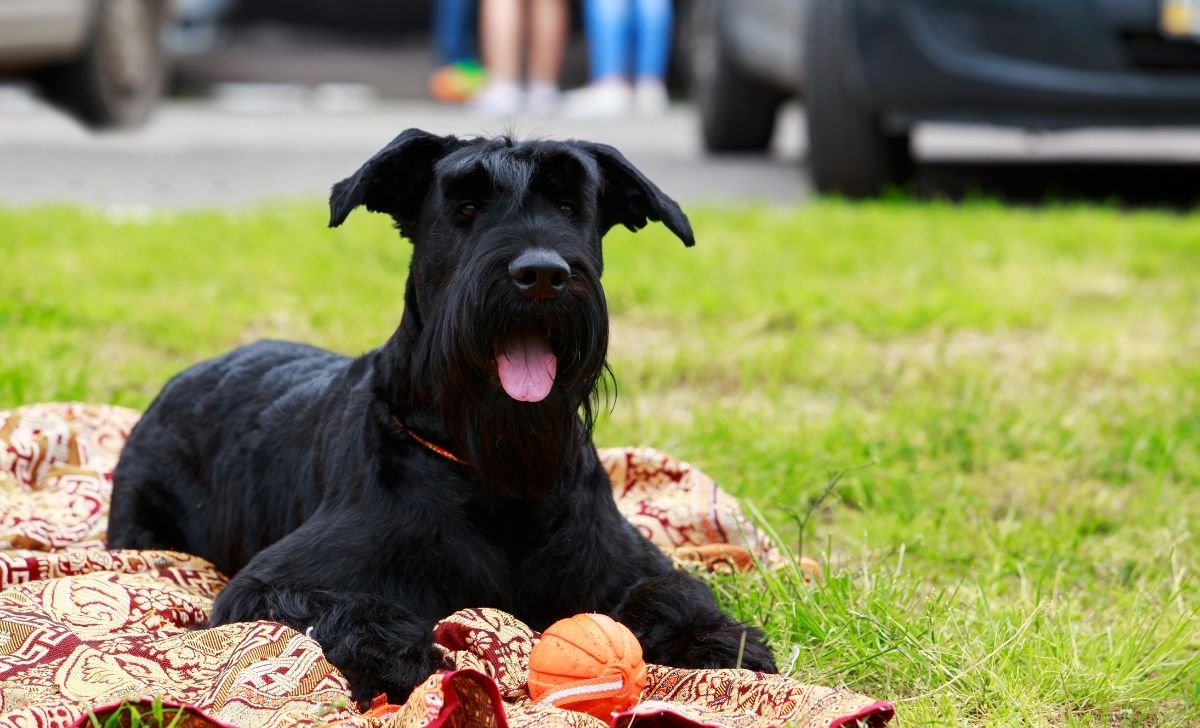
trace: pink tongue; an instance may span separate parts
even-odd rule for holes
[[[497,353],[498,374],[504,390],[515,400],[527,402],[537,402],[543,400],[550,392],[556,374],[557,360],[548,343],[544,338],[534,335],[513,336],[505,341]]]

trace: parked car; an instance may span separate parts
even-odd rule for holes
[[[31,79],[42,96],[94,129],[138,125],[146,119],[164,91],[170,58],[163,41],[169,38],[176,52],[193,52],[211,39],[216,17],[228,6],[227,0],[0,0],[0,75]]]
[[[706,146],[711,152],[761,150],[770,143],[780,102],[791,96],[802,96],[806,107],[810,166],[818,191],[869,196],[905,179],[913,167],[910,133],[918,123],[930,121],[978,122],[1042,129],[1113,125],[1131,126],[1200,123],[1200,0],[714,0],[691,0],[687,17],[689,66]]]

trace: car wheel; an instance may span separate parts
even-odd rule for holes
[[[98,128],[134,126],[143,123],[162,94],[166,73],[161,31],[163,12],[160,0],[99,0],[83,50],[77,58],[43,73],[37,81],[48,100],[75,116],[88,127]]]
[[[786,95],[745,74],[730,51],[721,26],[717,0],[695,0],[689,9],[689,70],[692,96],[698,106],[704,143],[707,150],[713,152],[744,151],[763,151],[768,147],[773,133],[778,109]]]
[[[846,77],[857,65],[846,14],[852,10],[846,0],[815,0],[810,11],[805,50],[808,155],[815,186],[819,192],[861,197],[877,195],[891,185],[903,183],[911,174],[913,162],[909,131],[891,132],[884,129],[877,112],[857,99]]]

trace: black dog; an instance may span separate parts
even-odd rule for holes
[[[292,343],[260,342],[186,370],[169,382],[132,432],[116,469],[109,532],[111,548],[168,548],[199,554],[235,576],[213,605],[212,624],[269,618],[309,632],[351,683],[355,700],[366,700],[385,690],[395,703],[443,663],[430,638],[433,623],[463,607],[492,606],[511,612],[537,630],[576,612],[606,612],[633,629],[648,661],[684,667],[744,667],[774,672],[774,661],[760,631],[736,623],[719,610],[707,585],[680,572],[620,515],[590,437],[597,389],[605,376],[608,323],[601,278],[601,238],[616,223],[635,229],[660,220],[689,247],[695,242],[687,218],[673,202],[612,147],[584,142],[515,142],[508,138],[464,140],[409,129],[331,191],[331,226],[338,226],[356,206],[390,214],[414,246],[400,327],[384,346],[355,359]]]

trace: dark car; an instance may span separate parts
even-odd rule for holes
[[[711,151],[760,150],[769,145],[779,104],[789,96],[802,95],[806,106],[810,165],[818,191],[869,196],[905,179],[912,167],[911,132],[918,123],[929,121],[979,122],[1042,129],[1100,126],[1186,125],[1200,123],[1200,0],[693,0],[688,10],[689,63],[706,145]]]

